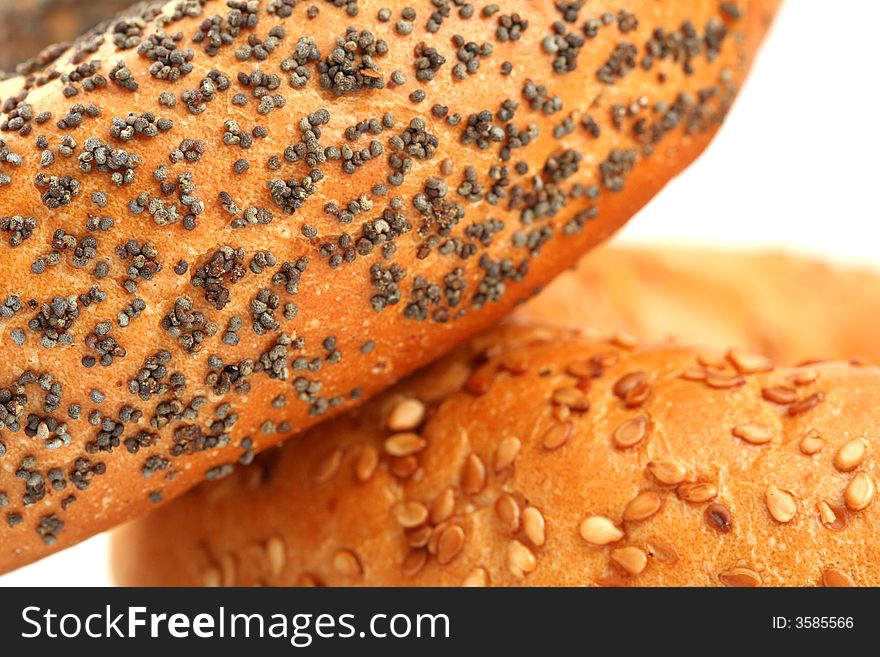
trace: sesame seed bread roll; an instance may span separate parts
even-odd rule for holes
[[[579,326],[597,326],[608,332],[627,332],[643,340],[664,341],[672,337],[686,344],[727,345],[765,354],[782,364],[796,364],[809,359],[861,359],[880,365],[880,342],[876,329],[876,318],[880,316],[880,274],[875,270],[827,263],[814,257],[778,252],[752,252],[684,247],[623,247],[614,245],[593,250],[579,261],[576,269],[561,274],[540,293],[517,311],[519,317],[545,323]]]
[[[880,584],[880,544],[876,530],[880,514],[874,499],[878,474],[880,369],[841,362],[781,369],[766,358],[737,350],[708,352],[677,346],[642,346],[622,337],[611,341],[556,330],[508,328],[446,358],[358,410],[316,428],[220,481],[207,483],[116,532],[112,557],[117,579],[123,585],[372,585],[395,586],[495,585],[790,586]]]
[[[351,408],[495,322],[521,300],[614,231],[705,147],[731,105],[775,2],[559,2],[540,0],[516,3],[516,12],[498,5],[429,1],[182,0],[152,6],[89,33],[55,59],[24,63],[19,77],[3,83],[0,124],[0,338],[4,357],[0,366],[0,572],[25,563],[138,514],[334,413]]]

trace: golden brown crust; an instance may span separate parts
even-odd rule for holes
[[[506,328],[451,356],[358,410],[324,424],[223,481],[204,484],[174,503],[122,528],[114,539],[113,566],[121,584],[530,585],[813,585],[848,582],[866,586],[880,583],[874,488],[878,475],[880,369],[840,363],[778,369],[767,359],[736,350],[710,353],[678,346],[638,346],[620,339],[610,342],[550,329]],[[399,410],[407,398],[426,403],[424,419],[410,407]],[[473,359],[474,350],[486,352],[488,360]]]
[[[167,499],[325,416],[355,405],[494,322],[520,300],[611,233],[705,146],[733,99],[775,2],[692,2],[632,1],[620,15],[618,3],[591,2],[565,22],[551,0],[521,2],[520,17],[452,9],[444,19],[423,3],[366,0],[313,3],[278,0],[183,0],[85,37],[59,59],[26,64],[23,78],[0,82],[3,100],[0,202],[4,208],[0,305],[9,297],[0,326],[4,357],[0,379],[7,412],[1,432],[0,490],[4,495],[0,571],[26,563]],[[381,123],[359,137],[346,129],[372,117]],[[170,16],[162,28],[174,41],[150,45],[149,34]],[[389,22],[376,19],[380,6],[394,7]],[[129,112],[155,115],[123,125]],[[414,22],[404,15],[404,5],[418,5]],[[393,114],[394,128],[381,127],[385,113]],[[609,21],[587,22],[613,8]],[[334,50],[334,38],[355,39]],[[196,286],[210,262],[210,280]],[[661,26],[670,38],[651,37]]]
[[[673,338],[687,344],[726,345],[766,354],[780,364],[796,364],[809,359],[861,359],[880,364],[880,346],[874,322],[880,314],[880,275],[873,270],[833,265],[810,257],[771,252],[757,253],[679,247],[647,248],[612,246],[596,249],[581,259],[576,269],[560,275],[516,314],[521,319],[546,323],[600,327],[609,333],[627,332],[643,340],[662,341]]]

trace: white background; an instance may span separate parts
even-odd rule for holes
[[[876,197],[880,181],[880,69],[878,65],[876,28],[880,23],[880,2],[871,0],[787,0],[745,88],[718,137],[697,163],[666,187],[615,239],[628,242],[725,245],[738,248],[783,248],[816,254],[835,260],[880,265],[880,206]],[[0,578],[0,585],[103,585],[111,583],[105,566],[108,539],[104,534],[64,552]]]

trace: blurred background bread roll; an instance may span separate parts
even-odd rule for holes
[[[650,247],[620,246],[617,242],[587,254],[573,271],[565,272],[517,312],[520,318],[552,323],[597,327],[609,332],[626,331],[642,339],[658,341],[673,337],[685,343],[735,346],[765,354],[780,363],[793,364],[806,360],[863,358],[880,364],[880,341],[875,322],[880,315],[880,276],[875,269],[831,264],[818,258],[776,251],[683,247]]]
[[[128,8],[134,3],[130,0],[0,0],[0,71],[14,72],[17,65],[29,59],[37,57],[44,48],[69,41],[113,16],[117,12]]]

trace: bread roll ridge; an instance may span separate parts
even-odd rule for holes
[[[457,2],[185,0],[145,5],[88,33],[67,48],[50,48],[0,84],[0,255],[0,341],[5,355],[0,370],[0,571],[21,565],[172,498],[202,479],[224,476],[232,464],[367,398],[487,327],[620,225],[708,144],[738,90],[775,2],[651,2],[525,2],[479,5]]]
[[[313,429],[220,482],[209,482],[116,532],[113,554],[115,574],[123,585],[331,585],[755,586],[878,585],[875,487],[880,369],[843,362],[780,368],[764,357],[737,350],[700,350],[685,346],[638,344],[626,335],[603,340],[588,332],[510,325],[447,357],[359,409]]]

